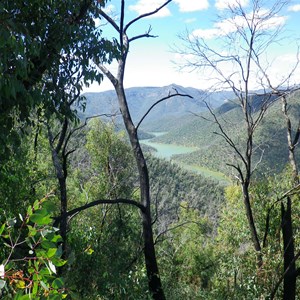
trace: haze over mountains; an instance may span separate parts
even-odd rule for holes
[[[232,98],[233,92],[220,92],[210,93],[208,96],[203,90],[187,87],[187,88],[174,84],[162,87],[136,87],[127,89],[126,92],[128,103],[134,122],[138,122],[151,106],[157,101],[171,94],[178,93],[192,96],[193,99],[179,96],[173,97],[162,102],[155,106],[143,123],[146,123],[152,122],[167,117],[178,117],[193,113],[198,113],[203,112],[206,108],[202,100],[205,98],[213,107],[217,107],[223,104],[226,99]],[[110,114],[118,112],[118,104],[116,94],[114,90],[97,93],[86,93],[84,94],[87,100],[86,109],[83,116],[90,116],[100,114]]]

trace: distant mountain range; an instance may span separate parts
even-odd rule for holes
[[[189,95],[193,97],[193,99],[185,97],[176,96],[162,102],[155,106],[151,112],[143,122],[146,123],[156,121],[163,118],[179,117],[192,113],[190,112],[197,114],[206,110],[206,108],[202,100],[205,98],[215,108],[223,104],[225,100],[232,98],[233,94],[232,92],[216,92],[207,94],[202,90],[189,87],[184,87],[174,84],[162,87],[136,87],[126,89],[126,94],[130,111],[134,122],[138,122],[152,105],[157,101],[167,96],[176,92]],[[86,117],[101,114],[110,114],[119,112],[117,98],[114,90],[96,93],[85,93],[86,101],[86,110],[80,117]]]

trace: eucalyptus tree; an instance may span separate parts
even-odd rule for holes
[[[270,65],[265,63],[263,59],[273,45],[282,38],[282,31],[285,17],[280,16],[288,1],[275,0],[268,4],[268,8],[264,7],[265,2],[260,0],[254,0],[245,8],[242,1],[237,0],[229,3],[222,17],[218,22],[219,29],[210,33],[217,38],[218,44],[208,42],[202,34],[197,31],[182,37],[185,47],[177,50],[186,61],[182,65],[195,69],[209,71],[211,78],[215,82],[212,88],[217,89],[228,89],[232,90],[243,114],[244,123],[243,127],[246,138],[242,141],[236,142],[227,129],[223,126],[219,116],[207,104],[212,116],[212,121],[216,123],[218,127],[217,134],[221,135],[232,150],[234,157],[233,162],[228,164],[235,170],[235,174],[242,188],[243,199],[253,246],[257,254],[257,261],[258,267],[262,267],[262,244],[253,213],[251,202],[250,188],[254,171],[263,157],[263,152],[255,145],[254,140],[255,133],[270,106],[278,96],[270,90]],[[295,70],[293,69],[281,82],[276,82],[276,89],[285,85]],[[255,161],[254,154],[259,152],[260,159]],[[254,92],[258,90],[263,92]]]
[[[95,61],[100,70],[106,75],[113,85],[117,95],[119,106],[137,165],[139,177],[140,197],[140,203],[135,203],[140,210],[142,221],[144,246],[143,247],[148,280],[149,289],[151,294],[154,299],[165,299],[158,268],[155,251],[152,226],[153,222],[151,215],[151,200],[148,168],[138,137],[138,128],[143,120],[151,110],[153,106],[147,111],[142,119],[136,124],[133,122],[127,101],[124,84],[124,79],[127,57],[129,52],[130,44],[135,41],[145,38],[149,38],[156,37],[151,34],[151,27],[144,33],[130,37],[127,31],[140,20],[153,15],[169,4],[171,0],[165,2],[154,10],[139,16],[125,24],[125,0],[120,0],[121,11],[119,21],[117,21],[102,10],[100,11],[100,15],[111,25],[116,35],[115,39],[118,43],[119,51],[119,56],[117,60],[118,67],[116,76],[109,70],[102,61]],[[155,105],[164,100],[176,96],[188,96],[186,95],[181,95],[177,92],[157,101]]]

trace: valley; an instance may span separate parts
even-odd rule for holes
[[[153,141],[154,138],[141,140],[141,143],[155,149],[152,153],[155,157],[168,160],[174,162],[184,169],[208,178],[216,180],[221,183],[228,184],[229,180],[223,173],[211,170],[205,167],[200,166],[196,164],[189,164],[181,162],[176,159],[176,155],[182,155],[191,153],[196,151],[199,149],[196,147],[191,147],[174,144],[170,143],[170,144],[158,142]],[[156,137],[161,137],[168,132],[150,132],[148,133]]]

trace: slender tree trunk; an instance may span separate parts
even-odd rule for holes
[[[296,270],[294,248],[293,228],[292,227],[291,199],[288,196],[286,210],[283,203],[281,205],[282,230],[284,250],[284,271],[285,273],[283,287],[283,300],[294,300],[296,295]]]
[[[132,121],[128,107],[124,89],[122,83],[119,83],[116,87],[116,91],[118,96],[120,109],[121,110],[125,126],[129,136],[130,141],[136,161],[139,174],[141,203],[145,208],[145,212],[141,212],[143,230],[144,246],[144,254],[147,273],[149,290],[154,300],[164,300],[165,298],[160,278],[155,251],[153,235],[150,203],[151,205],[150,192],[149,175],[147,166],[140,143],[137,136],[137,131]]]
[[[296,183],[300,182],[299,181],[298,175],[298,171],[295,154],[295,148],[299,140],[300,126],[300,121],[299,123],[294,140],[293,141],[292,134],[292,126],[290,118],[288,115],[287,100],[285,95],[283,95],[282,98],[282,111],[284,115],[286,120],[287,132],[287,136],[289,155],[289,160],[290,166],[291,164],[293,178]]]
[[[60,234],[62,238],[62,258],[65,259],[66,257],[66,251],[67,231],[67,197],[66,178],[64,177],[58,179],[60,188],[60,199],[61,205],[60,214],[61,218],[60,225]]]
[[[248,136],[246,149],[245,162],[245,166],[246,170],[245,174],[245,178],[242,184],[243,195],[247,218],[252,240],[257,257],[257,265],[259,269],[262,265],[263,261],[260,242],[258,234],[256,229],[256,225],[254,220],[252,208],[250,200],[250,195],[249,188],[251,180],[252,157],[253,149],[253,126],[252,122],[249,117],[247,107],[245,107],[245,116],[248,129],[247,130]],[[245,102],[247,104],[249,100]]]
[[[56,177],[58,181],[59,185],[60,195],[60,234],[62,238],[62,248],[63,252],[62,254],[62,258],[66,258],[66,253],[67,228],[67,207],[68,203],[67,200],[67,190],[66,181],[67,175],[65,171],[64,170],[63,164],[59,156],[58,150],[54,147],[53,142],[53,137],[50,129],[48,125],[48,129],[49,143],[51,148],[52,156],[52,160],[56,173]],[[65,131],[65,132],[61,133],[61,136],[65,136],[65,134],[67,127],[63,127],[63,131]]]
[[[294,300],[296,293],[296,270],[294,248],[294,241],[292,223],[292,217],[291,200],[288,196],[286,210],[283,203],[281,204],[282,222],[282,231],[284,247],[284,270],[283,299],[286,300]],[[282,111],[285,117],[286,121],[287,136],[289,155],[289,161],[292,171],[292,178],[294,184],[298,184],[299,180],[298,171],[295,154],[295,148],[298,143],[299,139],[300,129],[300,121],[294,138],[293,140],[292,133],[292,125],[291,120],[288,114],[287,101],[286,95],[282,95]]]
[[[257,254],[257,263],[258,267],[262,267],[262,258],[261,247],[253,216],[253,214],[250,201],[249,188],[247,183],[243,183],[242,186],[244,205],[245,205],[246,213],[251,235],[251,237],[255,250]]]

